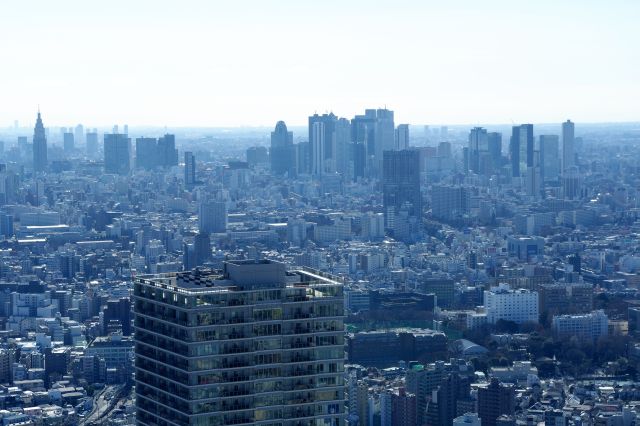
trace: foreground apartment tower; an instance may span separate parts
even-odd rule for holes
[[[136,395],[138,425],[305,425],[322,426],[344,425],[344,361],[343,288],[340,282],[318,272],[307,270],[287,271],[283,263],[269,261],[228,261],[221,271],[199,269],[189,272],[137,277],[135,284]]]

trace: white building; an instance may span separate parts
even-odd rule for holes
[[[569,338],[575,336],[580,339],[588,339],[597,340],[599,337],[608,335],[608,327],[609,321],[607,316],[601,309],[587,314],[569,315],[562,315],[554,316],[552,322],[552,330],[556,336]]]
[[[520,324],[527,322],[538,322],[539,315],[538,296],[537,292],[524,289],[513,290],[506,284],[502,283],[498,287],[494,287],[484,292],[484,306],[487,313],[487,323],[494,324],[500,319],[508,321],[512,321]]]

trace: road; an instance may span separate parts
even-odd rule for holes
[[[116,404],[120,398],[120,395],[124,387],[123,385],[119,385],[115,386],[107,386],[98,394],[97,398],[94,398],[94,405],[92,410],[89,415],[80,421],[80,425],[91,425],[97,422],[116,406]]]

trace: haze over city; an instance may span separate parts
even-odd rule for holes
[[[65,0],[6,2],[0,15],[0,54],[5,64],[0,75],[0,124],[34,123],[33,112],[40,104],[52,126],[81,122],[102,126],[117,122],[156,126],[268,126],[282,118],[292,125],[305,125],[308,112],[329,112],[351,117],[364,105],[395,108],[398,121],[416,124],[465,124],[527,122],[558,123],[570,116],[577,122],[612,122],[637,121],[637,100],[640,96],[640,57],[637,53],[639,3],[634,1],[452,1],[397,1],[392,4],[367,1],[257,1],[129,1],[91,2]]]
[[[0,7],[0,323],[0,426],[640,426],[640,54],[640,1],[294,1],[62,1],[7,2]]]

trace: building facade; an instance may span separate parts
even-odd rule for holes
[[[524,289],[519,289],[513,290],[506,284],[501,284],[484,292],[484,304],[487,315],[487,321],[493,325],[499,320],[513,321],[517,323],[534,322],[538,322],[539,317],[538,292]]]
[[[136,384],[138,423],[142,425],[226,425],[230,424],[297,425],[344,425],[344,305],[342,284],[327,276],[308,270],[286,271],[284,264],[269,261],[255,262],[225,262],[222,272],[205,269],[184,273],[137,277],[134,288],[136,336]]]

